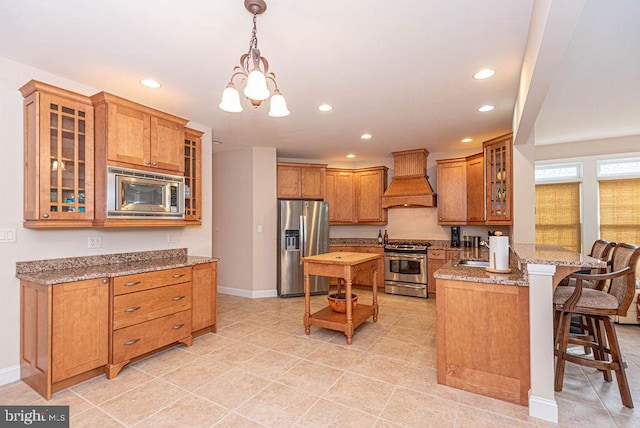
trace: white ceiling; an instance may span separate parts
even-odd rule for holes
[[[469,149],[460,139],[473,137],[472,147],[479,147],[482,141],[510,131],[533,0],[393,0],[267,0],[268,10],[258,17],[258,38],[260,51],[269,61],[292,115],[285,118],[269,118],[267,104],[253,110],[243,99],[244,112],[235,114],[223,112],[216,106],[240,56],[247,51],[253,17],[244,9],[243,0],[159,0],[151,1],[23,0],[4,4],[0,16],[0,55],[189,119],[212,128],[213,138],[229,148],[239,145],[277,147],[279,157],[343,161],[347,153],[357,154],[356,162],[389,157],[392,151],[426,147],[431,153]],[[640,2],[635,0],[587,1],[583,16],[543,108],[535,135],[545,142],[566,141],[578,136],[618,131],[640,133],[639,54]],[[485,81],[475,81],[470,76],[483,66],[497,69],[497,75]],[[137,82],[146,76],[163,82],[160,90],[143,89]],[[320,113],[316,107],[326,101],[336,108],[330,113]],[[476,108],[488,103],[498,107],[490,113],[479,113]],[[364,131],[374,135],[370,142],[358,139]],[[611,89],[620,93],[613,103]]]

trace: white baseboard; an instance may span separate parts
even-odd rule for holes
[[[223,294],[242,297],[253,298],[258,298],[277,297],[277,290],[249,290],[218,286],[217,289],[218,293]]]
[[[529,416],[535,417],[555,423],[558,423],[558,408],[557,401],[531,395],[529,397]]]
[[[4,385],[20,380],[20,364],[0,369],[0,385]]]

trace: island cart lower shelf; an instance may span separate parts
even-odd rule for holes
[[[362,253],[335,252],[301,258],[304,263],[305,291],[305,313],[304,318],[305,334],[310,335],[310,325],[345,332],[347,344],[351,344],[354,330],[372,316],[375,323],[377,321],[378,311],[376,283],[378,260],[382,256],[378,254]],[[312,314],[310,312],[310,275],[330,276],[344,279],[345,287],[346,313],[339,313],[334,311],[328,306]],[[352,289],[353,279],[356,273],[361,274],[371,271],[372,285],[372,305],[358,303],[356,307],[352,309]]]

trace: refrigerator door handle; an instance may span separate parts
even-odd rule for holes
[[[305,257],[306,235],[306,216],[301,214],[300,219],[300,265],[304,264],[303,263],[302,258]]]

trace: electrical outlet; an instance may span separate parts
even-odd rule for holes
[[[101,236],[98,236],[94,237],[88,237],[88,248],[91,249],[101,248],[102,246],[102,238]]]
[[[14,228],[7,228],[5,229],[0,229],[0,243],[12,243],[16,242],[16,229]]]
[[[174,235],[172,233],[168,233],[167,236],[167,242],[170,243],[174,242]]]

